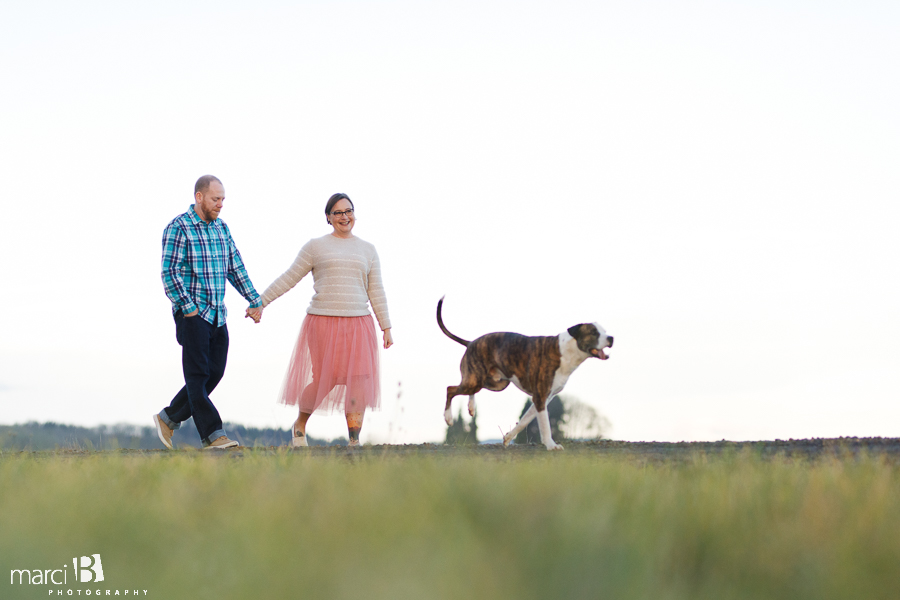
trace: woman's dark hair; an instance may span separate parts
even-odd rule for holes
[[[341,193],[336,193],[331,196],[328,201],[325,210],[326,218],[330,224],[329,218],[333,208],[340,200],[345,199],[351,204],[351,208],[355,209],[354,205],[352,201],[347,194]]]

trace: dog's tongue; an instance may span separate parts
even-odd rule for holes
[[[606,360],[609,358],[605,353],[603,349],[592,349],[591,353],[596,357],[602,360]]]

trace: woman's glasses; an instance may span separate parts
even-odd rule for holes
[[[351,207],[351,209],[347,209],[343,211],[335,211],[330,213],[332,217],[341,217],[345,215],[348,216],[352,216],[352,215],[354,211]]]

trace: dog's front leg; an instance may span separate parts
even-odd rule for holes
[[[513,429],[504,436],[503,441],[503,446],[508,446],[511,442],[521,431],[525,429],[528,425],[535,417],[537,413],[535,406],[532,404]]]
[[[552,438],[551,427],[549,419],[549,414],[546,407],[542,410],[537,412],[538,423],[542,442],[548,450],[562,450],[564,447],[556,443]]]

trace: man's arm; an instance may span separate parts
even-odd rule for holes
[[[260,296],[256,291],[248,275],[241,256],[233,240],[229,231],[226,226],[225,231],[227,238],[229,253],[229,266],[227,275],[227,279],[232,285],[250,304],[250,308],[258,308],[262,306],[262,302]]]
[[[182,266],[185,260],[187,239],[182,230],[171,223],[164,231],[162,244],[163,248],[162,261],[162,270],[161,275],[166,295],[172,303],[180,308],[185,317],[198,312],[198,308],[188,292],[181,275]]]

